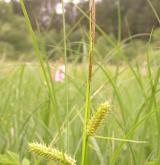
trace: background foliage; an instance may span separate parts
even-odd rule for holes
[[[138,55],[145,54],[144,44],[148,41],[151,31],[154,30],[153,45],[157,47],[159,44],[157,40],[160,35],[159,32],[159,24],[157,19],[147,0],[136,0],[132,1],[124,0],[116,1],[118,0],[102,0],[101,2],[97,2],[97,8],[96,13],[98,27],[108,36],[114,41],[118,40],[121,41],[139,34],[139,36],[134,39],[128,39],[124,46],[123,46],[127,59],[131,60]],[[1,56],[8,59],[22,59],[29,60],[34,59],[34,53],[30,36],[24,20],[19,1],[13,0],[9,3],[6,3],[0,0],[0,46]],[[63,46],[62,35],[63,37],[62,26],[62,16],[56,12],[56,7],[60,2],[56,0],[25,0],[25,2],[32,25],[37,34],[40,43],[43,43],[45,52],[50,58],[54,59],[62,55],[61,47]],[[80,11],[79,7],[86,13],[88,13],[88,2],[82,2],[77,6],[73,3],[65,3],[66,14],[66,30],[68,34],[67,41],[67,45],[70,49],[67,54],[71,60],[78,58],[75,51],[80,50],[81,53],[85,55],[87,51],[85,50],[86,44],[79,44],[76,42],[82,42],[87,44],[88,40],[87,30],[88,28],[87,17]],[[113,46],[99,30],[97,30],[96,49],[99,58],[102,58],[108,54],[109,50],[113,48]],[[153,0],[152,3],[158,15],[160,14],[160,0]],[[83,56],[79,57],[79,61],[83,60]],[[111,62],[116,62],[119,58],[117,60],[113,58]],[[132,43],[131,40],[135,40]],[[136,46],[136,49],[133,47]]]

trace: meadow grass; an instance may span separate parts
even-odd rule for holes
[[[158,121],[159,113],[158,107],[159,99],[159,89],[158,78],[160,73],[157,66],[151,67],[152,79],[152,86],[151,84],[150,75],[142,76],[142,72],[137,71],[137,67],[133,67],[135,73],[126,65],[120,67],[118,76],[115,82],[116,66],[106,66],[102,64],[101,67],[99,65],[95,65],[93,80],[92,105],[92,111],[96,110],[98,104],[107,100],[111,100],[113,107],[112,113],[107,118],[102,128],[97,133],[97,135],[112,138],[109,140],[104,140],[94,137],[90,138],[89,145],[89,151],[88,156],[89,164],[95,163],[100,164],[129,164],[141,164],[146,161],[155,160],[159,157],[159,119]],[[0,149],[3,154],[8,150],[18,153],[21,158],[26,157],[34,164],[38,160],[32,160],[33,158],[29,156],[27,148],[27,143],[37,141],[43,143],[50,144],[50,143],[54,137],[54,142],[53,146],[63,149],[57,128],[56,130],[56,120],[54,111],[52,106],[48,89],[42,72],[38,63],[19,64],[13,65],[7,65],[7,63],[2,66],[1,72],[0,85],[1,90],[0,97],[1,102],[0,106],[1,112],[1,137],[1,145]],[[83,67],[83,65],[74,65],[70,64],[68,67],[70,74],[68,82],[70,87],[69,90],[69,113],[67,117],[69,120],[69,146],[70,154],[77,160],[77,164],[80,164],[81,160],[81,152],[83,116],[85,104],[85,77]],[[65,88],[65,84],[55,84],[55,94],[57,98],[58,111],[60,115],[60,128],[62,136],[65,138],[66,130],[66,102],[64,102],[66,95],[64,92]],[[139,141],[147,141],[147,143],[137,143],[125,141],[117,141],[113,138],[125,139]],[[139,81],[135,76],[136,73],[138,75]]]
[[[0,163],[5,165],[6,158],[11,159],[11,156],[5,155],[8,150],[18,154],[20,158],[14,158],[19,160],[16,164],[21,164],[24,157],[31,164],[53,164],[53,162],[43,160],[32,156],[28,151],[28,143],[33,142],[44,143],[51,148],[59,148],[61,151],[71,155],[75,159],[77,164],[94,165],[92,164],[103,165],[109,164],[113,165],[118,164],[122,165],[135,164],[159,163],[160,153],[160,127],[159,116],[160,118],[159,105],[160,98],[159,94],[160,88],[159,84],[160,70],[155,58],[153,56],[155,52],[150,45],[150,39],[147,46],[146,65],[131,63],[125,58],[121,39],[120,28],[121,30],[120,6],[118,6],[119,28],[119,32],[118,41],[114,41],[96,25],[97,29],[105,38],[108,43],[113,46],[113,51],[109,52],[110,56],[101,60],[97,60],[97,58],[93,57],[93,75],[91,84],[85,81],[89,78],[87,68],[88,64],[85,60],[80,64],[75,62],[67,63],[67,50],[70,50],[69,43],[65,43],[67,36],[65,29],[65,18],[63,14],[64,39],[60,42],[64,42],[64,51],[65,63],[67,68],[66,79],[64,83],[57,83],[51,80],[49,63],[45,52],[43,52],[43,59],[36,37],[29,20],[23,1],[21,0],[22,7],[26,21],[30,30],[37,56],[39,61],[28,63],[9,63],[5,62],[0,64],[0,120],[2,124],[0,126],[0,139],[1,143],[0,148],[1,153],[0,158]],[[112,110],[101,128],[97,132],[95,136],[89,137],[84,133],[87,121],[90,117],[90,115],[96,113],[97,106],[108,100],[112,105]],[[108,64],[108,60],[115,56],[122,57],[124,63],[115,65]],[[89,20],[88,15],[78,8]],[[87,139],[87,143],[84,144],[82,153],[82,144]],[[82,54],[78,49],[76,54]],[[93,43],[90,41],[91,48]],[[84,117],[85,110],[87,115]],[[91,114],[87,114],[90,110]],[[90,40],[91,37],[87,35]],[[76,44],[83,44],[81,42]],[[99,57],[98,52],[95,51]],[[150,38],[152,37],[152,32]]]

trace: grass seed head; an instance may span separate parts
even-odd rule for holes
[[[110,104],[108,102],[104,102],[106,103],[101,104],[98,108],[96,112],[95,112],[91,118],[92,119],[89,119],[87,126],[87,135],[90,136],[94,135],[99,127],[100,127],[103,121],[110,110],[111,108]]]
[[[56,149],[49,147],[46,146],[46,145],[35,143],[30,143],[28,144],[29,148],[29,151],[35,154],[36,154],[36,155],[48,160],[52,160],[58,163],[64,165],[62,164],[69,165],[76,165],[76,161],[66,154]]]

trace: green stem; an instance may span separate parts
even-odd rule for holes
[[[61,136],[60,129],[58,126],[60,125],[60,120],[59,115],[57,109],[58,109],[57,107],[57,103],[55,94],[54,87],[51,81],[50,74],[50,72],[47,72],[45,64],[42,56],[41,53],[36,37],[31,24],[26,8],[24,2],[24,0],[20,0],[22,10],[27,24],[32,38],[34,49],[35,47],[36,54],[40,63],[44,76],[45,80],[47,84],[48,89],[50,98],[51,98],[51,101],[54,107],[56,119],[56,124],[58,128],[60,136]],[[49,65],[47,65],[48,67],[49,69]]]
[[[141,141],[135,140],[125,139],[117,138],[109,137],[105,137],[96,135],[94,136],[93,137],[105,140],[109,140],[120,141],[124,142],[137,143],[149,143],[146,141]]]
[[[90,106],[90,81],[87,81],[86,97],[86,104],[85,113],[84,120],[83,133],[83,137],[82,152],[82,165],[85,165],[86,160],[87,162],[88,148],[88,138],[86,130],[87,126],[88,118],[89,118]]]
[[[86,130],[87,125],[89,117],[90,117],[91,105],[91,87],[92,69],[92,59],[94,47],[95,31],[95,1],[93,0],[91,0],[89,1],[90,5],[90,13],[89,26],[90,24],[89,31],[89,57],[88,68],[88,72],[86,92],[86,100],[85,111],[83,127],[83,134],[82,151],[82,165],[88,164],[88,159],[87,161],[88,153],[88,138]]]
[[[66,116],[68,116],[69,111],[68,104],[68,98],[69,100],[68,92],[69,94],[68,89],[68,84],[67,69],[67,42],[66,31],[65,16],[64,0],[61,0],[63,13],[62,15],[63,25],[63,38],[64,42],[63,40],[64,46],[64,52],[65,68],[65,85],[66,101],[66,114],[67,112]],[[66,144],[67,152],[69,152],[69,129],[68,122],[68,118],[65,120],[67,120],[66,123]]]

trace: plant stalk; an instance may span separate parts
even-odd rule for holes
[[[86,130],[89,117],[90,117],[91,105],[91,83],[92,75],[93,57],[94,48],[95,36],[95,0],[90,0],[89,3],[89,22],[89,52],[88,69],[88,74],[87,81],[86,86],[87,84],[86,91],[86,100],[85,111],[83,127],[83,134],[82,151],[82,165],[89,164],[87,163],[88,161],[88,138]]]

